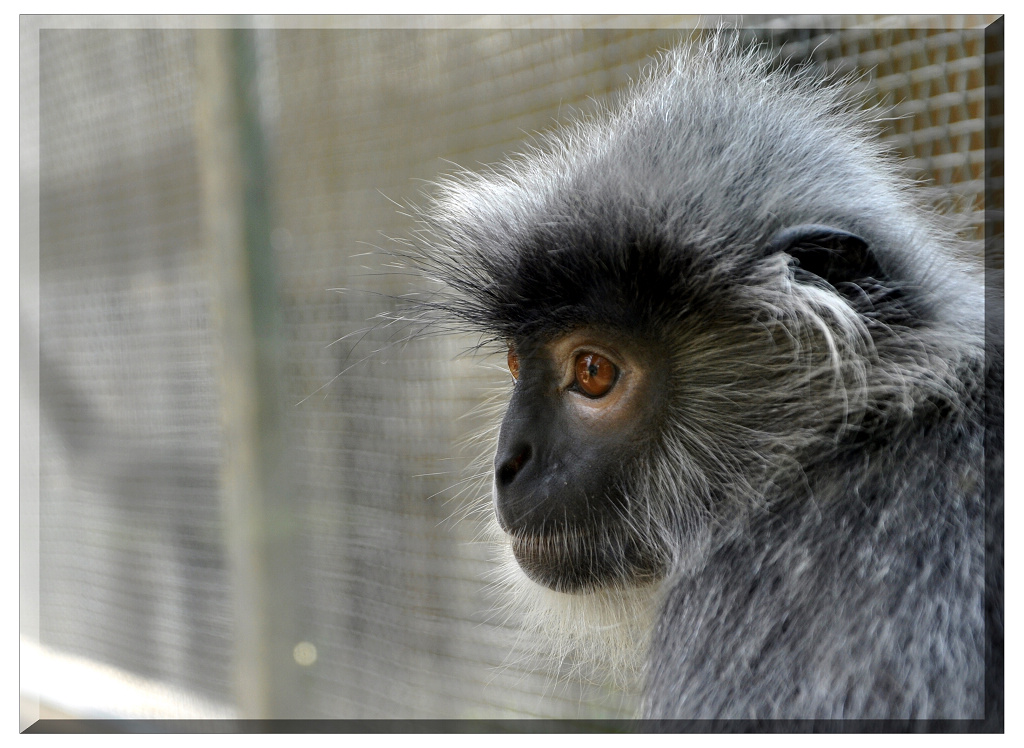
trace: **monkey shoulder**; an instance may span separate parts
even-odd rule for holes
[[[984,704],[985,485],[982,428],[950,417],[944,427],[934,424],[876,452],[866,448],[841,456],[809,479],[809,494],[748,519],[745,525],[716,544],[700,569],[668,580],[664,607],[652,638],[646,713],[650,718],[731,720],[981,718]]]

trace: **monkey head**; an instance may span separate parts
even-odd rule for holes
[[[739,51],[720,37],[706,44],[669,53],[631,92],[619,110],[566,126],[528,153],[478,174],[463,173],[441,181],[432,203],[422,211],[423,231],[412,258],[423,274],[441,282],[422,308],[505,346],[514,383],[492,466],[494,510],[520,567],[533,581],[557,591],[578,593],[654,583],[693,552],[707,533],[744,522],[752,513],[808,496],[809,477],[847,448],[888,438],[885,425],[920,401],[941,399],[954,357],[943,357],[944,343],[977,322],[960,289],[919,253],[947,240],[916,203],[870,127],[871,116],[846,99],[843,87],[806,71],[776,70],[760,51]]]

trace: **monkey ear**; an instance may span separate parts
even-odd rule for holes
[[[782,229],[774,235],[769,244],[769,253],[786,252],[796,260],[799,270],[821,278],[835,288],[840,289],[842,284],[855,283],[871,278],[881,282],[886,276],[878,264],[866,240],[856,234],[824,225],[805,224]]]

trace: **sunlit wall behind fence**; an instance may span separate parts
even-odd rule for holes
[[[23,695],[47,713],[81,716],[406,718],[415,717],[629,717],[636,693],[562,677],[495,608],[493,550],[485,538],[486,511],[466,514],[465,507],[485,501],[489,480],[471,460],[485,448],[483,402],[509,384],[500,356],[462,355],[476,340],[431,337],[404,343],[404,328],[371,321],[395,310],[411,279],[392,272],[380,251],[413,229],[402,206],[455,164],[472,170],[521,149],[524,139],[616,95],[653,55],[690,34],[667,27],[687,19],[594,19],[620,28],[297,29],[61,28],[33,18],[23,21],[23,87],[38,87],[38,153],[25,152],[22,184],[38,184],[38,277],[23,278],[23,418],[38,423],[38,496],[23,497],[23,526],[35,555],[23,563]],[[914,171],[955,196],[982,236],[987,132],[990,179],[1001,177],[1001,106],[997,102],[1001,53],[991,47],[986,69],[984,17],[900,18],[760,18],[744,34],[773,42],[782,59],[817,61],[831,69],[858,73],[864,97],[894,107],[886,133]]]

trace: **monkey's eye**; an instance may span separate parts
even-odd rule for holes
[[[508,368],[514,380],[518,380],[520,367],[519,358],[513,347],[510,345],[508,350],[507,361]]]
[[[603,396],[611,390],[618,376],[618,368],[606,358],[596,353],[582,353],[577,356],[575,364],[575,384],[577,389],[587,396],[593,398],[598,398]]]

